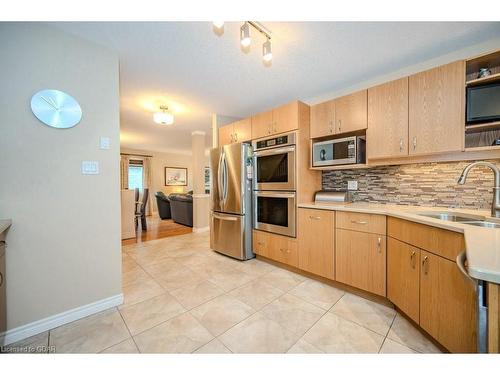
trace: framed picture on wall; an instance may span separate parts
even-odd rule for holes
[[[175,167],[165,167],[165,186],[187,186],[187,168]]]
[[[206,190],[210,190],[210,169],[208,166],[204,168],[204,178],[205,188]]]

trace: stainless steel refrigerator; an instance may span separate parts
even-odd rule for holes
[[[251,188],[252,160],[252,149],[250,144],[238,143],[212,149],[210,153],[210,166],[212,175],[211,184],[211,207],[210,230],[210,243],[213,250],[238,259],[245,260],[255,257],[252,250],[252,192]]]

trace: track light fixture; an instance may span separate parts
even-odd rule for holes
[[[262,46],[262,54],[263,62],[265,66],[270,66],[273,57],[272,53],[271,38],[271,32],[258,22],[254,21],[245,21],[240,28],[240,43],[242,47],[247,51],[251,44],[251,33],[250,26],[262,34],[266,39]],[[224,33],[224,21],[213,21],[213,29],[216,34],[220,36]]]

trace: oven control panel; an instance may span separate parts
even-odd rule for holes
[[[259,150],[269,148],[295,144],[295,134],[291,133],[290,134],[286,134],[281,136],[259,140],[253,142],[254,148],[254,150]]]

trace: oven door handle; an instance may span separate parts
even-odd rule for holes
[[[254,151],[254,155],[258,157],[258,156],[262,156],[279,154],[283,154],[296,151],[295,150],[295,146],[290,146],[286,147],[278,147],[273,149],[257,151]]]
[[[263,197],[282,198],[295,198],[295,194],[293,193],[282,193],[258,192],[254,192],[255,196],[259,197]]]

